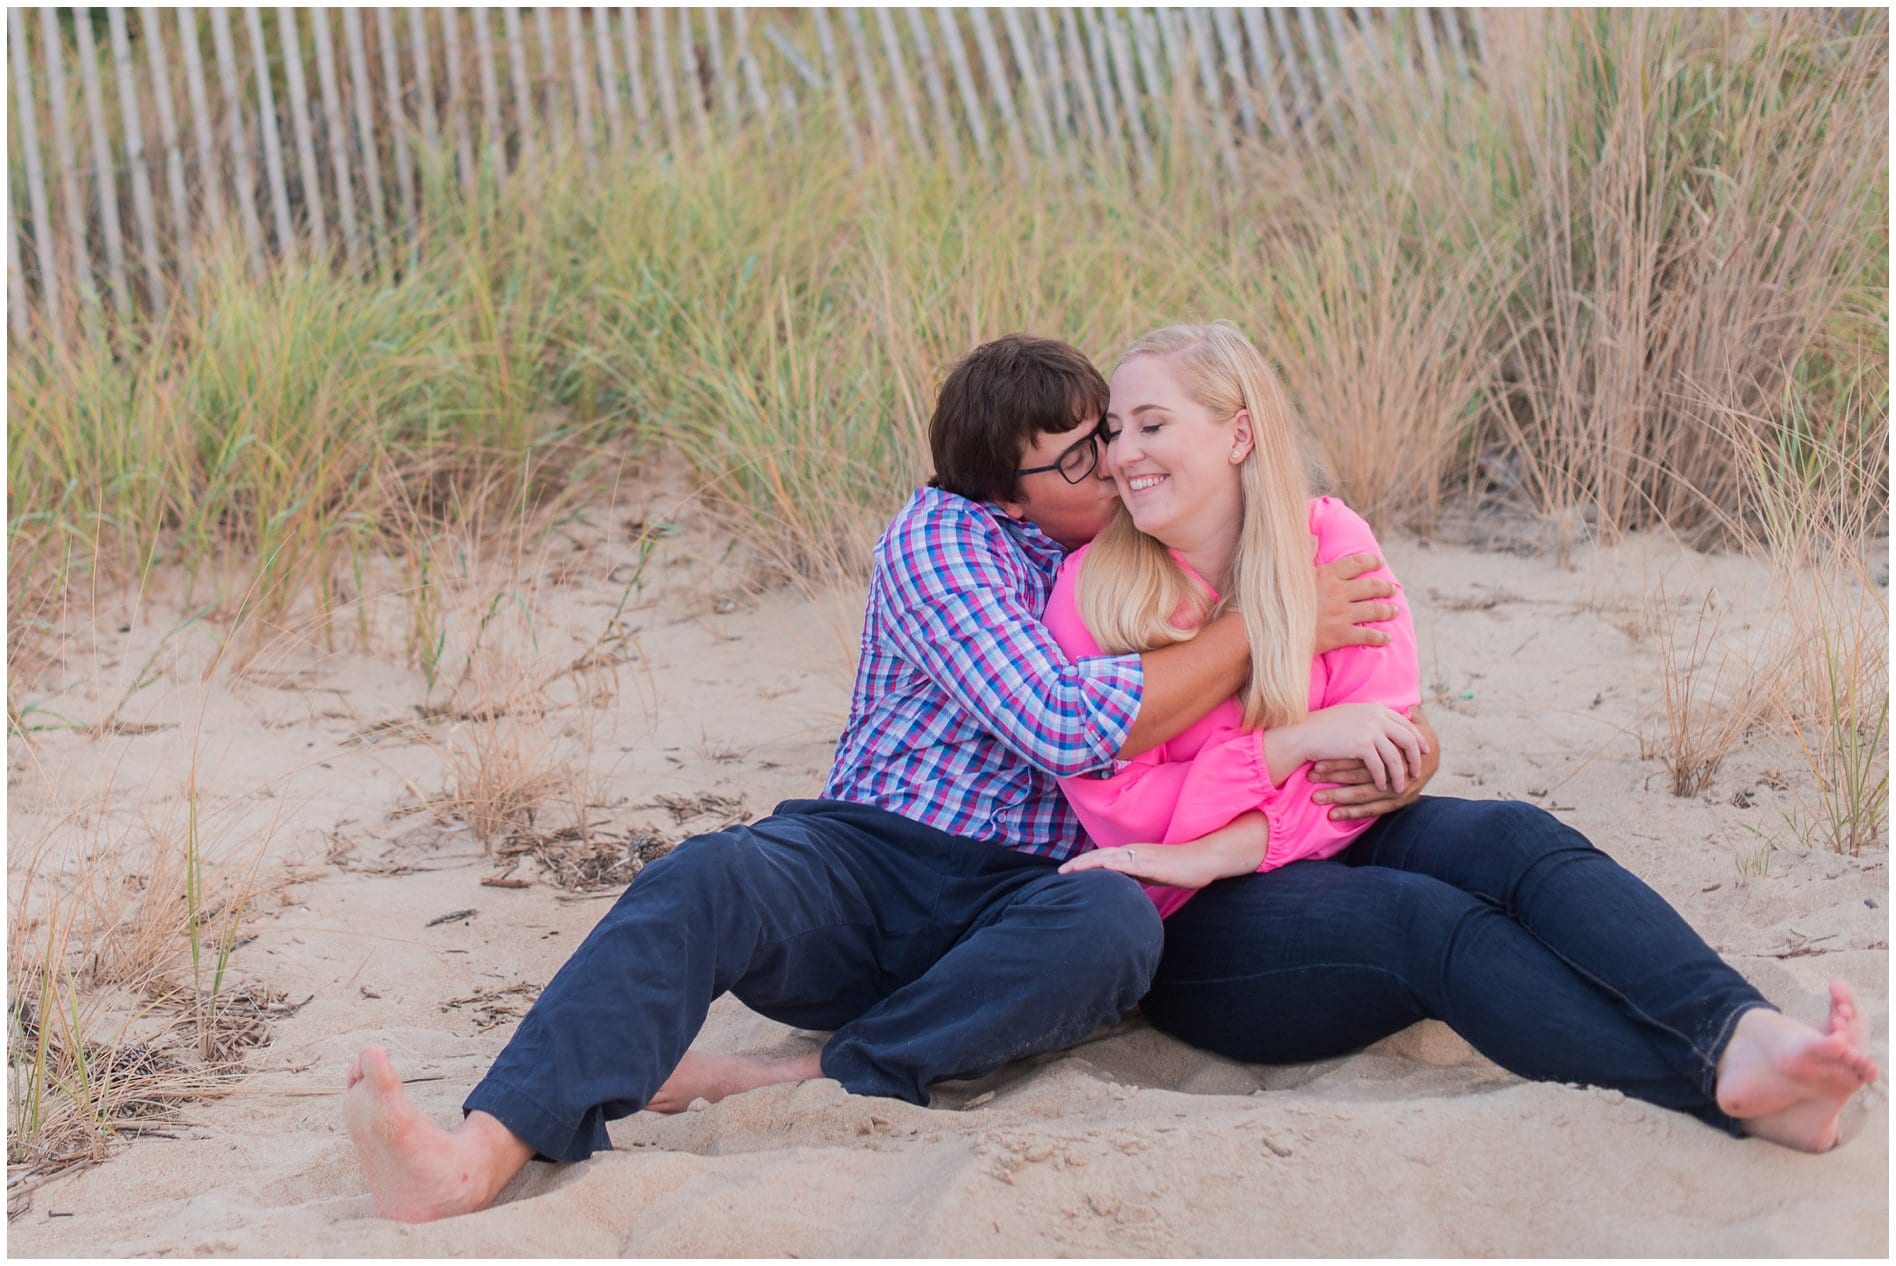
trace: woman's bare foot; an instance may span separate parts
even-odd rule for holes
[[[486,1207],[532,1156],[532,1150],[489,1114],[474,1111],[451,1133],[424,1116],[407,1101],[400,1080],[381,1047],[363,1047],[351,1068],[344,1097],[344,1113],[378,1215],[410,1222],[428,1221],[475,1211]]]
[[[671,1076],[645,1106],[647,1110],[670,1114],[684,1111],[694,1101],[701,1098],[711,1102],[769,1085],[803,1081],[821,1077],[820,1056],[815,1054],[783,1058],[763,1058],[718,1054],[692,1050],[687,1052]]]
[[[1742,1122],[1748,1133],[1800,1150],[1822,1152],[1836,1145],[1839,1119],[1844,1104],[1862,1087],[1876,1080],[1880,1071],[1864,1051],[1864,1026],[1850,987],[1840,980],[1830,984],[1831,1008],[1825,1031],[1820,1032],[1764,1007],[1743,1014],[1719,1062],[1716,1096],[1720,1109]]]

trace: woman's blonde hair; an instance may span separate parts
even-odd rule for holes
[[[1204,621],[1234,605],[1241,613],[1252,650],[1252,675],[1240,695],[1247,727],[1293,724],[1307,714],[1316,620],[1314,541],[1307,526],[1313,479],[1297,447],[1289,403],[1279,380],[1261,353],[1228,321],[1204,325],[1175,325],[1146,334],[1124,351],[1119,366],[1146,355],[1164,359],[1193,401],[1222,416],[1249,413],[1254,443],[1239,468],[1244,510],[1228,589],[1216,607],[1158,540],[1137,530],[1123,505],[1094,542],[1078,581],[1078,607],[1088,630],[1108,654],[1136,653],[1190,639]]]

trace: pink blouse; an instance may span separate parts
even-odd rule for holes
[[[1296,861],[1336,856],[1373,823],[1373,818],[1334,822],[1311,795],[1326,784],[1312,782],[1306,763],[1275,787],[1265,757],[1262,731],[1244,729],[1236,698],[1225,701],[1172,740],[1129,761],[1117,761],[1112,776],[1082,775],[1059,781],[1096,847],[1190,842],[1225,826],[1249,810],[1261,811],[1269,823],[1270,839],[1260,872]],[[1408,605],[1395,576],[1385,567],[1371,573],[1395,584],[1396,618],[1374,625],[1391,635],[1386,647],[1342,647],[1314,658],[1308,706],[1313,710],[1349,702],[1379,702],[1406,714],[1420,702],[1418,648]],[[1325,496],[1310,502],[1309,527],[1317,542],[1316,563],[1326,563],[1351,554],[1381,552],[1366,522],[1340,501]],[[1076,659],[1104,654],[1081,620],[1077,605],[1077,581],[1090,546],[1071,554],[1059,574],[1043,620],[1064,651]],[[1183,906],[1195,890],[1156,885],[1145,886],[1163,918]],[[1215,591],[1174,552],[1181,566],[1216,599]]]

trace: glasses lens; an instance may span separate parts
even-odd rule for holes
[[[1059,462],[1059,471],[1068,482],[1078,484],[1088,477],[1096,466],[1098,455],[1097,436],[1090,436],[1062,452]]]

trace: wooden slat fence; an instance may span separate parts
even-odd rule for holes
[[[9,326],[13,336],[62,336],[193,300],[195,270],[208,241],[237,235],[254,272],[299,256],[353,269],[401,269],[420,249],[429,200],[451,190],[471,196],[480,180],[541,172],[549,162],[689,162],[694,152],[750,134],[772,145],[811,127],[836,128],[859,169],[906,153],[1003,171],[1045,162],[1131,165],[1149,177],[1168,158],[1217,163],[1231,173],[1244,146],[1300,140],[1320,132],[1353,84],[1396,75],[1430,86],[1473,73],[1487,47],[1479,10],[1259,9],[754,10],[728,9],[262,9],[131,8],[8,11],[11,90],[8,203]]]

